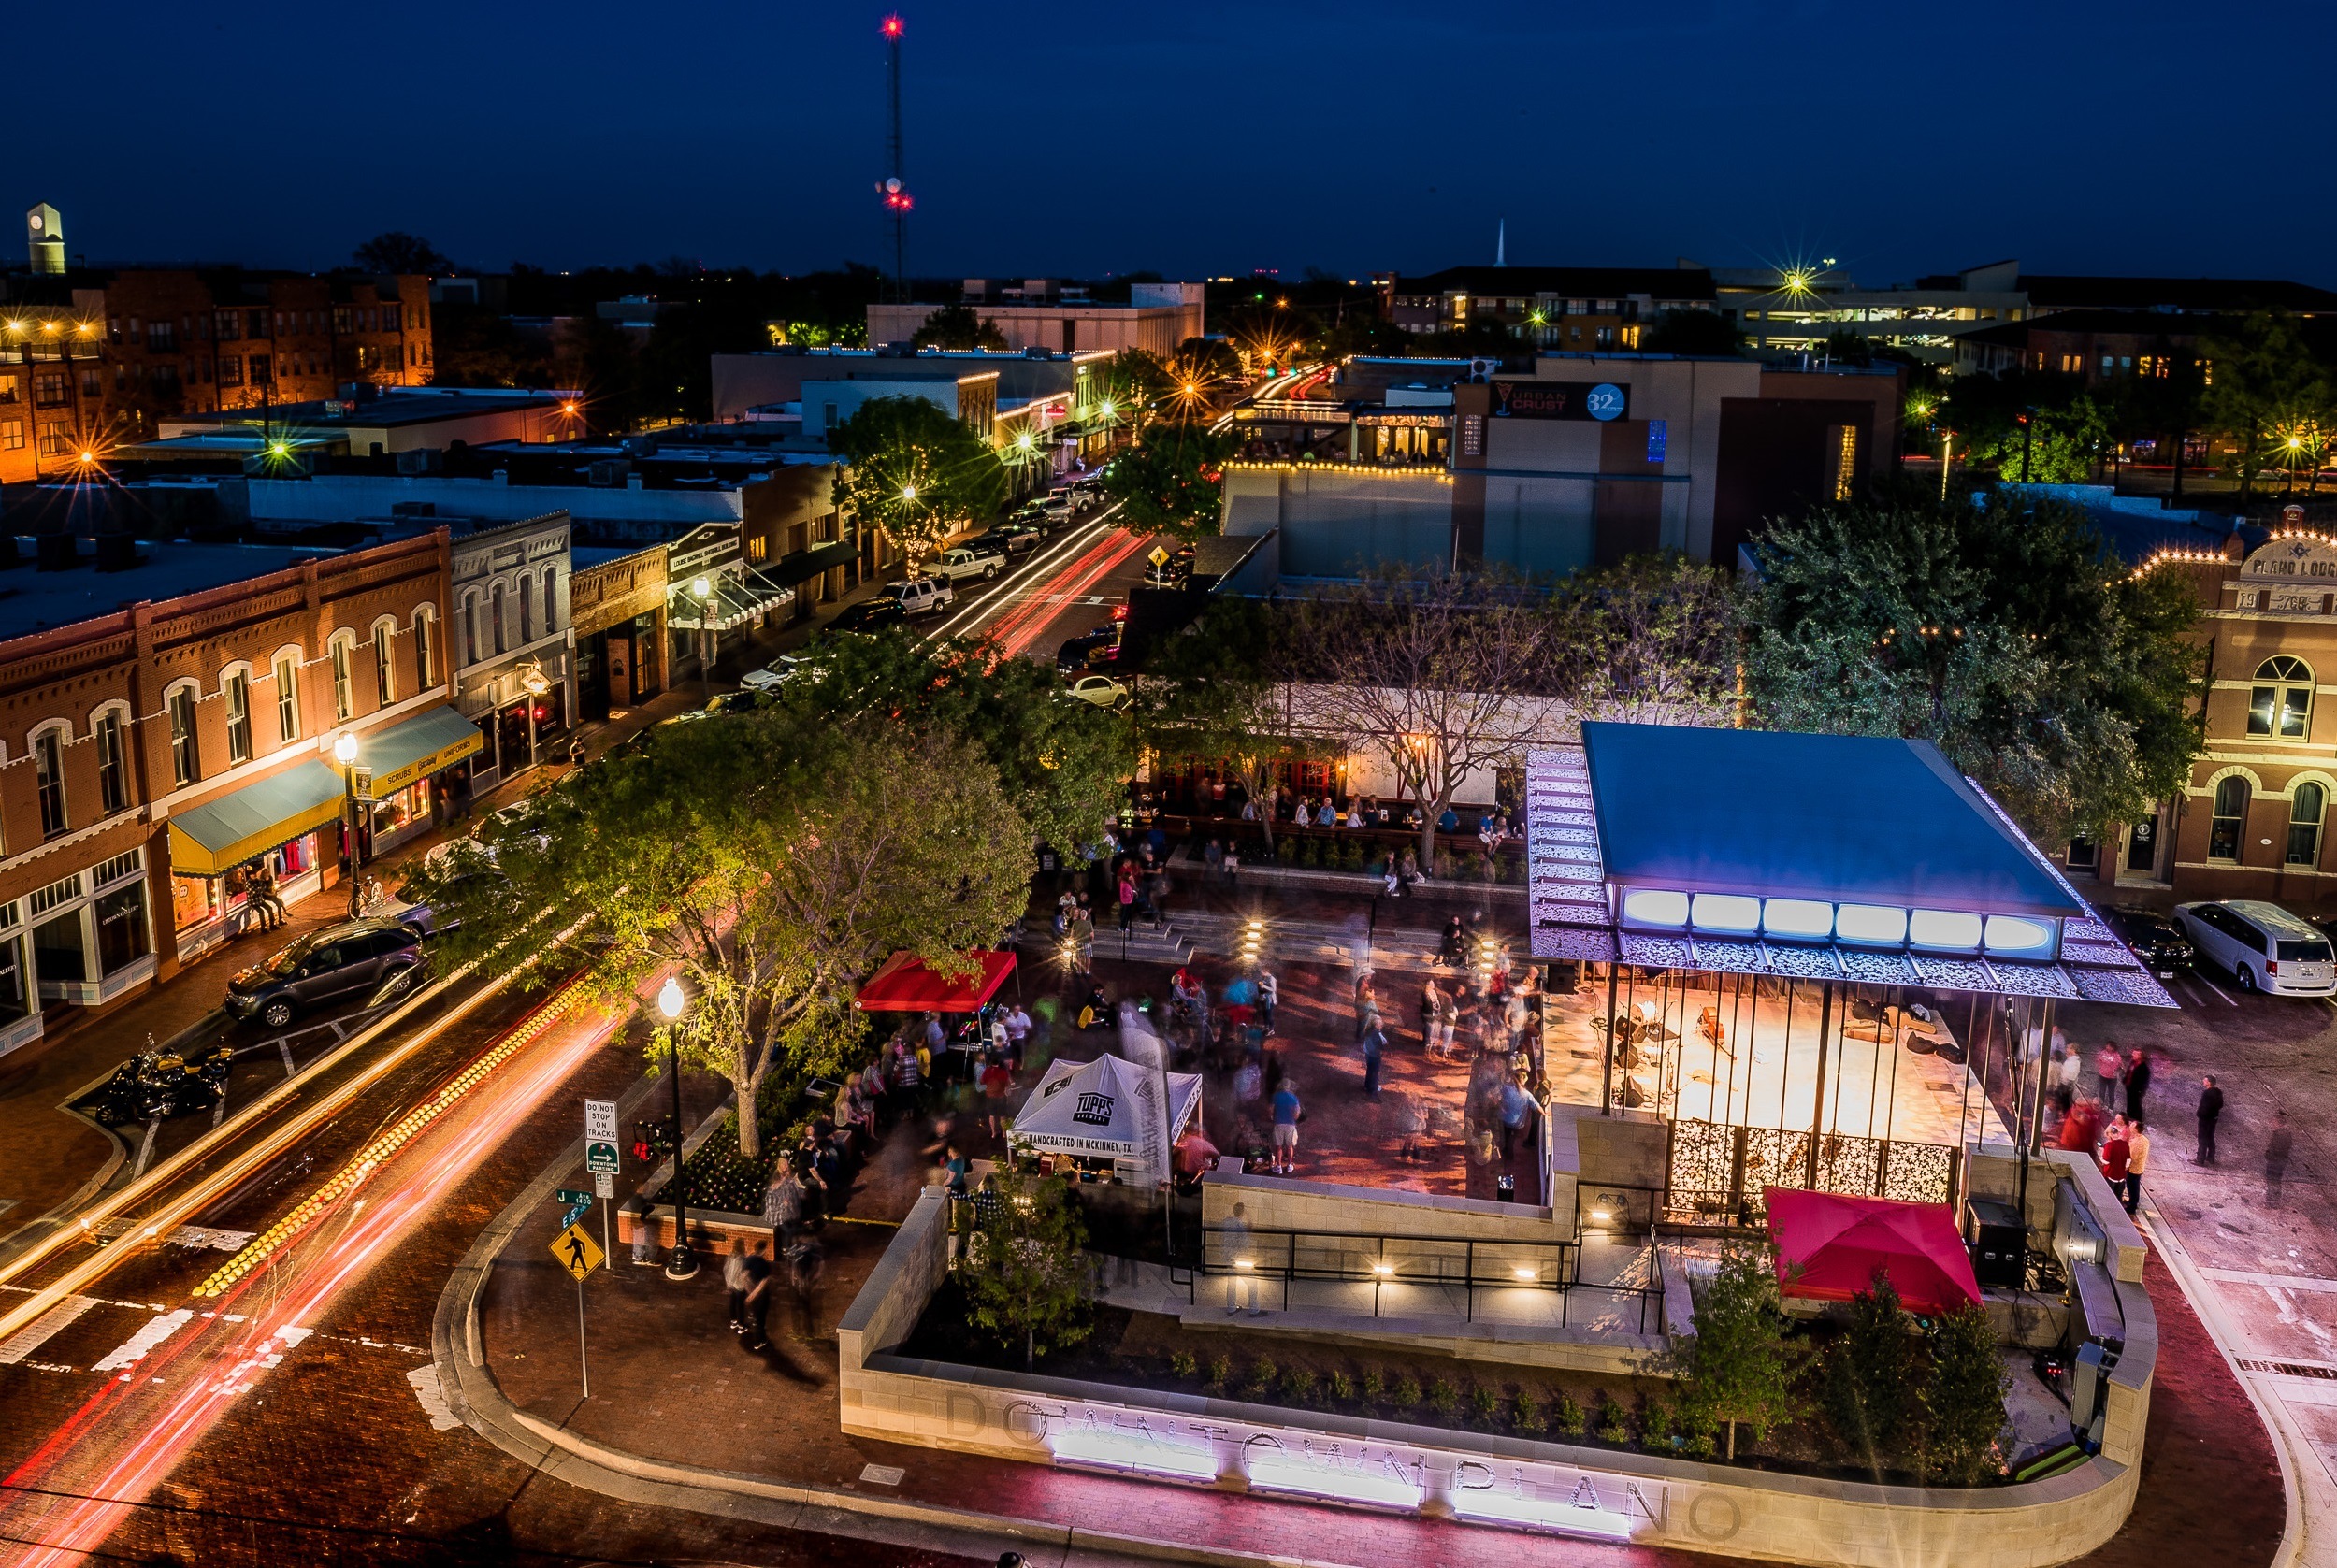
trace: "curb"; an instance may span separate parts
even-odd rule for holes
[[[915,1503],[642,1458],[555,1427],[512,1405],[485,1366],[477,1303],[496,1262],[532,1211],[541,1206],[584,1154],[581,1136],[559,1154],[483,1230],[451,1274],[434,1315],[430,1345],[443,1396],[454,1414],[487,1442],[532,1469],[580,1489],[628,1501],[800,1530],[979,1557],[1045,1546],[1092,1568],[1118,1561],[1132,1563],[1186,1562],[1215,1568],[1348,1568],[1333,1561],[1188,1544],[1075,1526],[1043,1523],[947,1505]],[[618,1100],[621,1119],[654,1089],[663,1075],[644,1078]]]

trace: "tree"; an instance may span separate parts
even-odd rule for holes
[[[952,535],[995,512],[1006,494],[1006,473],[994,449],[938,404],[912,396],[872,398],[829,434],[829,449],[848,466],[838,482],[839,500],[865,522],[874,523],[908,554],[912,576],[919,574],[923,559]]]
[[[966,352],[978,349],[1003,350],[1009,345],[993,320],[978,318],[971,309],[961,304],[938,309],[915,334],[911,341],[919,347],[936,347],[946,351]]]
[[[1967,1303],[1927,1325],[1926,1337],[1932,1366],[1923,1400],[1927,1419],[1927,1467],[1934,1473],[1965,1485],[1976,1484],[1997,1468],[1997,1444],[2007,1423],[2004,1396],[2009,1381],[1987,1312],[1976,1303]]]
[[[454,272],[454,263],[425,238],[400,231],[386,231],[357,246],[352,257],[362,269],[377,274],[434,275]]]
[[[894,950],[913,950],[939,969],[963,971],[966,949],[988,944],[1023,908],[1033,863],[1028,828],[1002,791],[994,768],[965,740],[869,713],[843,722],[780,707],[671,727],[641,754],[614,758],[539,797],[524,824],[500,835],[492,869],[493,899],[455,897],[464,917],[454,949],[508,967],[541,948],[539,911],[557,926],[589,913],[592,934],[580,952],[587,984],[612,1005],[628,1004],[659,969],[676,970],[694,999],[681,1020],[659,1031],[647,1055],[657,1062],[671,1041],[685,1064],[724,1074],[738,1093],[740,1153],[752,1159],[761,1152],[755,1091],[783,1057],[816,1072],[835,1069],[859,1030],[851,1008],[853,987]]]
[[[1555,633],[1568,698],[1583,719],[1718,726],[1728,722],[1734,702],[1740,614],[1732,574],[1677,554],[1635,556],[1571,580],[1554,605],[1558,622]]]
[[[972,1206],[975,1225],[957,1276],[965,1299],[968,1321],[990,1335],[1003,1349],[1021,1342],[1028,1368],[1039,1355],[1083,1342],[1091,1331],[1090,1274],[1086,1261],[1086,1228],[1062,1177],[1026,1177],[1003,1168],[990,1177],[990,1196],[978,1195]]]
[[[1163,753],[1220,760],[1260,809],[1259,821],[1271,853],[1275,821],[1268,799],[1286,764],[1327,757],[1339,750],[1318,727],[1302,722],[1298,688],[1277,670],[1287,662],[1276,646],[1276,612],[1252,598],[1213,599],[1200,620],[1171,639],[1150,658],[1136,693],[1136,723],[1147,744]]]
[[[1883,1268],[1875,1268],[1868,1288],[1853,1299],[1851,1320],[1825,1353],[1820,1381],[1823,1402],[1837,1446],[1869,1468],[1879,1482],[1885,1474],[1904,1470],[1922,1405],[1914,1326]]]
[[[1658,312],[1641,330],[1637,345],[1641,352],[1698,355],[1740,356],[1746,341],[1745,335],[1718,311],[1682,309]]]
[[[1219,533],[1222,509],[1223,468],[1235,444],[1232,438],[1215,435],[1193,424],[1156,424],[1146,428],[1133,445],[1115,455],[1102,481],[1104,493],[1122,503],[1120,525],[1137,531],[1189,540]]]
[[[1405,792],[1422,805],[1421,862],[1433,867],[1436,822],[1464,783],[1483,770],[1518,762],[1526,747],[1554,740],[1565,711],[1553,683],[1552,622],[1546,594],[1499,573],[1462,575],[1400,563],[1373,569],[1357,582],[1329,589],[1298,605],[1291,644],[1293,676],[1316,681],[1308,693],[1325,732],[1380,751]]]
[[[2249,496],[2258,467],[2285,466],[2285,438],[2300,424],[2324,422],[2332,398],[2330,374],[2310,351],[2297,319],[2283,312],[2253,312],[2201,340],[2199,350],[2213,365],[2213,379],[2204,390],[2203,413],[2210,426],[2238,445],[2242,502]]]
[[[1650,1370],[1671,1374],[1681,1381],[1681,1415],[1693,1431],[1725,1428],[1724,1458],[1734,1462],[1737,1426],[1748,1426],[1756,1441],[1793,1416],[1791,1388],[1800,1357],[1789,1337],[1776,1282],[1773,1248],[1767,1244],[1727,1243],[1711,1277],[1699,1281],[1691,1275],[1694,1335],[1656,1355]]]
[[[2002,482],[2065,484],[2083,483],[2092,478],[2098,459],[2109,439],[2108,425],[2100,406],[2082,393],[2062,406],[2025,409],[1992,436],[1967,445],[1967,458],[1976,466],[1992,467]]]
[[[1749,602],[1745,675],[1753,715],[1767,727],[1930,739],[2044,841],[2137,820],[2186,785],[2202,738],[2195,710],[2199,659],[2185,635],[2196,612],[2177,579],[2127,571],[2080,511],[2056,502],[1994,492],[1977,504],[1910,484],[1775,524],[1755,551],[1763,582]]]
[[[1111,401],[1115,415],[1136,419],[1172,388],[1171,375],[1161,360],[1141,348],[1124,348],[1092,372],[1090,401]]]

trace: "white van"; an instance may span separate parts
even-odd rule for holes
[[[2237,899],[2178,904],[2172,913],[2204,957],[2231,971],[2240,989],[2322,998],[2337,993],[2337,964],[2326,933],[2276,904],[2261,900]]]
[[[940,611],[955,604],[955,590],[946,579],[926,576],[890,583],[885,592],[899,602],[904,614],[913,617]]]

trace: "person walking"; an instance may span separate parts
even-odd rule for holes
[[[1236,841],[1228,842],[1223,854],[1220,866],[1224,885],[1229,888],[1237,886],[1241,862],[1240,843]]]
[[[1511,1158],[1518,1137],[1524,1129],[1537,1106],[1523,1086],[1522,1075],[1512,1072],[1500,1091],[1499,1111],[1501,1156],[1505,1163]]]
[[[2113,1192],[2124,1196],[2129,1169],[2130,1148],[2125,1118],[2119,1117],[2113,1120],[2099,1151],[2099,1159],[2101,1172]]]
[[[747,1283],[743,1301],[741,1330],[744,1348],[752,1354],[768,1348],[765,1322],[770,1302],[771,1263],[762,1257],[761,1244],[757,1243],[744,1259],[744,1273]]]
[[[807,1238],[799,1241],[786,1259],[788,1292],[794,1305],[799,1336],[807,1340],[815,1338],[817,1332],[817,1298],[819,1286],[824,1276],[824,1255],[816,1244]]]
[[[804,1201],[804,1188],[792,1165],[784,1159],[779,1162],[778,1172],[766,1190],[762,1217],[773,1231],[773,1257],[785,1258],[801,1230]]]
[[[2284,1112],[2276,1111],[2272,1117],[2272,1125],[2264,1154],[2265,1207],[2275,1209],[2281,1207],[2282,1190],[2286,1169],[2292,1150],[2292,1136]]]
[[[1130,929],[1135,909],[1138,894],[1136,876],[1132,866],[1123,867],[1118,880],[1117,893],[1119,929],[1124,933]]]
[[[2115,1104],[2124,1058],[2113,1043],[2106,1043],[2096,1055],[2095,1066],[2099,1102],[2106,1108]]]
[[[1424,1160],[1429,1115],[1427,1100],[1416,1092],[1405,1094],[1397,1114],[1397,1125],[1404,1138],[1396,1158],[1408,1161]]]
[[[1362,1046],[1364,1067],[1363,1088],[1366,1098],[1378,1100],[1381,1092],[1380,1082],[1383,1052],[1386,1044],[1385,1037],[1377,1025],[1376,1021],[1363,1039]]]
[[[2213,1167],[2216,1161],[2216,1126],[2224,1108],[2224,1096],[2213,1073],[2202,1077],[2202,1086],[2196,1110],[2198,1138],[2194,1164]]]
[[[2139,1120],[2132,1123],[2127,1136],[2128,1149],[2127,1174],[2123,1197],[2125,1210],[2132,1216],[2138,1210],[2150,1145],[2145,1125]]]
[[[1258,1021],[1268,1032],[1272,1030],[1276,1008],[1278,1001],[1278,983],[1275,973],[1262,966],[1258,973]]]
[[[2132,1052],[2127,1065],[2126,1076],[2125,1116],[2128,1122],[2141,1122],[2144,1116],[2144,1101],[2151,1077],[2151,1067],[2145,1049],[2139,1047]]]
[[[1226,1312],[1231,1316],[1247,1308],[1254,1317],[1266,1316],[1259,1304],[1258,1278],[1251,1227],[1247,1217],[1246,1204],[1236,1203],[1231,1216],[1220,1230],[1230,1268]]]
[[[580,735],[571,741],[567,750],[567,758],[572,770],[581,768],[584,761],[586,754],[586,745]]]
[[[749,1283],[746,1267],[746,1244],[743,1238],[735,1238],[732,1243],[731,1253],[723,1264],[723,1277],[729,1299],[729,1326],[735,1334],[744,1331],[744,1301]]]
[[[1272,1097],[1273,1143],[1272,1172],[1277,1174],[1291,1175],[1295,1173],[1295,1158],[1298,1144],[1298,1124],[1304,1110],[1292,1081],[1285,1077]]]

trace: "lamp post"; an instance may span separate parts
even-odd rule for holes
[[[667,1022],[670,1054],[669,1071],[672,1081],[674,1144],[672,1187],[676,1236],[666,1269],[667,1278],[676,1282],[691,1278],[699,1267],[686,1241],[686,1218],[683,1179],[683,1116],[677,1037],[672,1030],[685,1007],[685,999],[677,978],[669,977],[656,997],[656,1007]]]
[[[353,920],[362,914],[362,897],[358,873],[360,862],[354,775],[354,765],[358,751],[358,741],[353,733],[345,731],[335,740],[333,754],[344,773],[344,839],[349,893],[349,913]]]
[[[700,601],[699,630],[702,693],[710,698],[714,653],[714,635],[711,628],[711,606],[714,594],[714,586],[709,577],[701,575],[693,580],[690,592]]]

